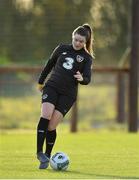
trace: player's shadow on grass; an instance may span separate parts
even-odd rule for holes
[[[98,174],[90,173],[85,173],[78,171],[69,171],[71,170],[63,171],[55,171],[51,169],[48,169],[48,171],[53,173],[56,172],[57,174],[57,172],[61,173],[70,174],[71,173],[73,177],[73,174],[78,175],[90,176],[90,178],[107,178],[112,179],[110,178],[115,178],[118,179],[116,178],[121,179],[139,179],[139,177],[127,176],[129,177],[123,176],[109,175]]]

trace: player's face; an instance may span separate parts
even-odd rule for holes
[[[79,50],[83,48],[85,45],[86,44],[86,40],[85,36],[82,36],[76,33],[76,34],[73,35],[72,39],[72,43],[73,47],[75,50]]]

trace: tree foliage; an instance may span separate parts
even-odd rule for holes
[[[129,38],[130,32],[130,20],[131,0],[115,0],[117,1],[109,0],[58,0],[60,1],[54,0],[28,0],[28,7],[24,0],[1,0],[0,3],[0,52],[1,56],[7,56],[13,61],[30,61],[34,60],[34,63],[36,63],[41,59],[49,56],[51,52],[55,47],[57,45],[62,42],[65,43],[70,43],[72,31],[78,26],[88,21],[92,26],[94,31],[96,56],[99,61],[105,61],[103,58],[104,53],[107,53],[107,57],[110,58],[109,55],[115,53],[117,59],[119,54],[123,52],[126,46],[130,44]]]
[[[92,18],[92,23],[94,27],[95,37],[95,43],[97,48],[96,50],[99,57],[103,62],[103,58],[112,58],[111,61],[115,59],[116,60],[118,61],[120,57],[124,52],[127,47],[130,46],[130,42],[131,16],[131,0],[115,0],[117,1],[109,0],[93,0],[92,9],[91,8]]]

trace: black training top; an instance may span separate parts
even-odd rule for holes
[[[73,97],[76,97],[77,93],[77,90],[78,82],[74,76],[78,70],[83,76],[83,81],[78,83],[85,85],[89,83],[91,79],[91,74],[92,56],[88,53],[86,52],[84,48],[83,48],[79,50],[75,50],[72,45],[68,45],[62,44],[58,46],[57,46],[51,55],[48,61],[48,62],[42,71],[38,82],[39,84],[43,84],[47,76],[52,69],[51,75],[46,83],[46,84],[56,88],[62,93],[66,94],[64,95],[69,95]]]

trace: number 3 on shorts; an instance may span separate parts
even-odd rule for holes
[[[69,57],[65,58],[66,62],[63,63],[63,67],[66,69],[71,70],[73,67],[74,59],[73,59]]]

